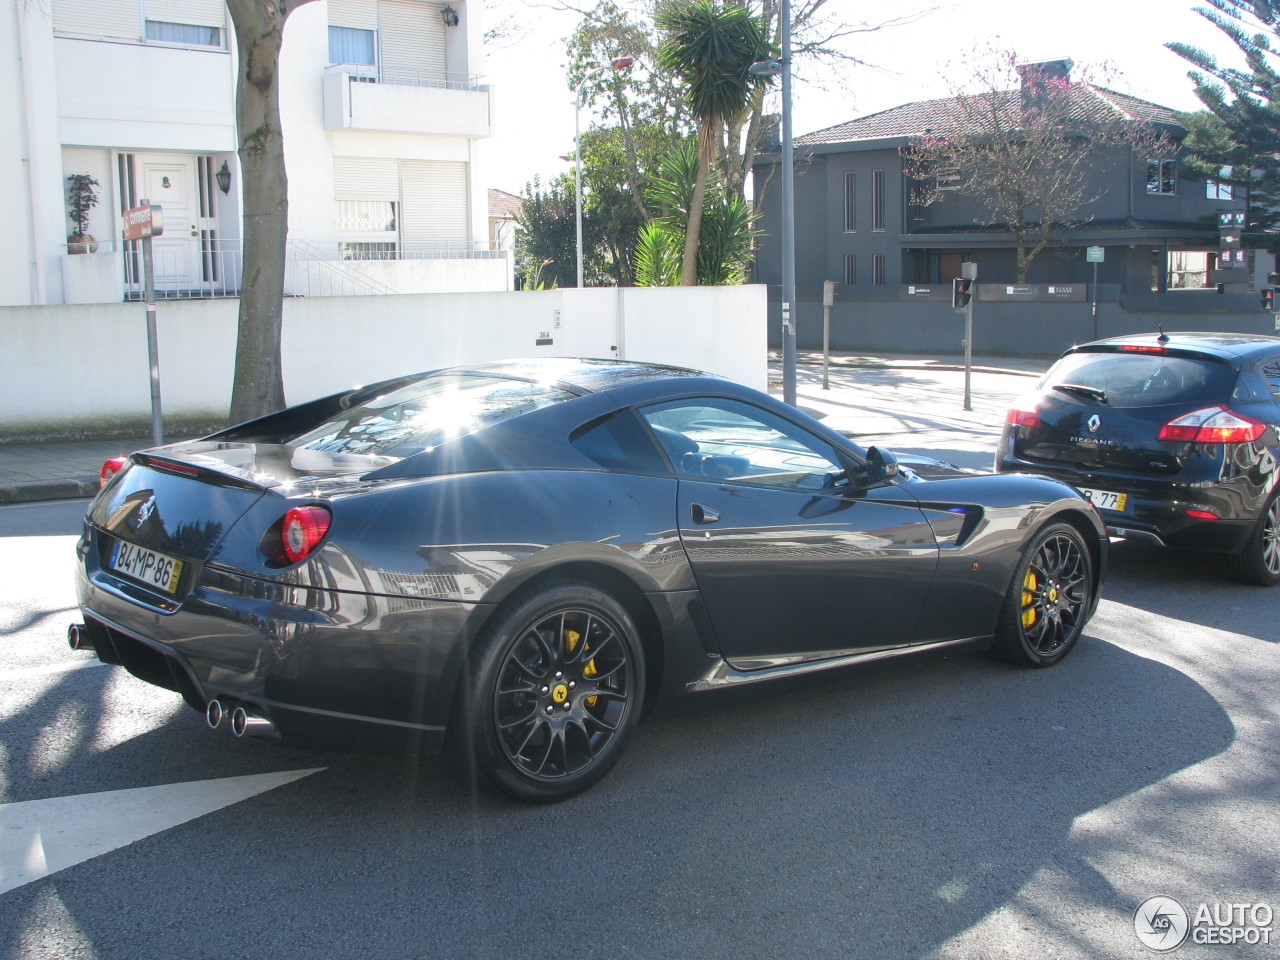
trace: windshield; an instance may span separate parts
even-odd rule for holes
[[[1117,408],[1154,406],[1181,403],[1207,404],[1225,402],[1230,398],[1237,373],[1229,366],[1211,360],[1168,355],[1161,353],[1085,353],[1069,354],[1052,367],[1041,382],[1042,390],[1055,390],[1077,400],[1083,398]]]
[[[290,446],[331,453],[348,453],[402,458],[426,451],[450,440],[561,401],[572,399],[575,395],[549,384],[483,376],[446,374],[425,379],[338,414],[291,441]]]

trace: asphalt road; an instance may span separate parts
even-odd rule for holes
[[[600,958],[1134,958],[1155,956],[1135,938],[1132,913],[1148,897],[1167,894],[1188,906],[1261,902],[1280,912],[1280,649],[1280,594],[1223,581],[1215,562],[1124,543],[1114,550],[1104,603],[1079,648],[1055,670],[1022,671],[967,654],[828,678],[770,697],[641,727],[626,756],[602,786],[568,803],[533,809],[471,791],[437,759],[307,753],[212,732],[177,697],[67,650],[62,636],[75,606],[70,587],[71,550],[83,501],[0,508],[0,726],[3,748],[0,818],[0,958],[41,958]],[[1199,946],[1187,943],[1173,956],[1275,957],[1275,945]]]

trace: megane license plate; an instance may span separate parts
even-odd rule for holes
[[[1101,490],[1080,488],[1080,492],[1092,502],[1096,508],[1120,512],[1126,509],[1128,494]]]
[[[123,541],[117,541],[109,564],[112,569],[169,594],[176,592],[183,565],[181,560]]]

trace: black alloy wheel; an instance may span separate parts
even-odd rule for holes
[[[1068,523],[1054,523],[1042,530],[1029,544],[1011,582],[997,629],[994,652],[1003,659],[1019,665],[1041,667],[1052,665],[1064,658],[1077,642],[1093,606],[1094,575],[1091,555],[1080,533]]]
[[[636,629],[627,611],[608,595],[588,584],[560,583],[513,597],[487,628],[477,647],[465,710],[477,772],[494,788],[529,802],[551,802],[574,796],[598,782],[617,761],[638,715],[643,694],[644,671]]]
[[[1246,583],[1261,586],[1272,586],[1280,582],[1280,486],[1271,495],[1263,512],[1240,553],[1229,557],[1230,572],[1238,579]]]

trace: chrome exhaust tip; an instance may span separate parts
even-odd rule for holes
[[[239,706],[231,713],[231,728],[234,735],[239,739],[247,736],[266,739],[278,739],[278,733],[274,724],[268,719]]]
[[[218,699],[211,699],[206,706],[205,716],[206,722],[210,729],[218,729],[226,716],[226,711],[224,707]]]
[[[86,625],[81,623],[73,623],[68,626],[67,633],[67,639],[70,649],[76,651],[96,651]]]

